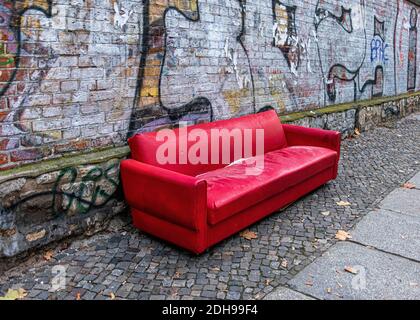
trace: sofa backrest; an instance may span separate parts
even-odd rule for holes
[[[171,130],[164,130],[136,135],[128,140],[131,151],[131,156],[135,160],[195,177],[206,172],[222,168],[235,161],[249,156],[250,148],[247,154],[244,149],[245,141],[252,141],[252,157],[261,152],[261,148],[256,145],[257,136],[261,136],[261,131],[264,131],[264,141],[263,152],[265,153],[286,147],[287,143],[281,123],[275,111],[271,110],[266,112],[245,116],[238,118],[207,123]],[[175,146],[169,151],[168,146]],[[213,152],[218,150],[218,155]],[[195,158],[190,156],[198,155]]]

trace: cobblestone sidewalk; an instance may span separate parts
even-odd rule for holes
[[[126,299],[203,299],[207,298],[230,299],[262,299],[278,287],[283,286],[336,242],[334,238],[338,230],[349,230],[363,217],[376,208],[381,200],[420,170],[420,115],[413,115],[408,118],[379,128],[343,142],[343,151],[339,178],[294,204],[282,212],[277,213],[250,228],[258,234],[258,239],[248,241],[236,235],[199,257],[194,256],[140,233],[127,224],[121,227],[114,227],[103,233],[86,240],[74,242],[68,247],[62,245],[46,255],[41,253],[0,276],[0,296],[10,288],[23,288],[28,292],[27,299],[110,299],[114,297]],[[57,270],[65,271],[66,289],[52,293],[51,284]],[[339,201],[349,202],[351,206],[338,206]]]

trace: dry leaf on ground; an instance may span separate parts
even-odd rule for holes
[[[285,258],[281,263],[281,267],[286,268],[288,267],[288,262]]]
[[[349,206],[352,204],[349,202],[345,201],[341,201],[336,203],[338,204],[336,205],[345,207],[347,206]]]
[[[9,289],[4,297],[0,297],[0,300],[16,300],[25,298],[27,295],[27,293],[25,289],[20,288],[18,289]]]
[[[354,132],[354,133],[356,136],[360,136],[360,134],[361,134],[359,129],[356,128]]]
[[[76,300],[81,300],[81,293],[77,293],[76,296]]]
[[[114,293],[112,291],[110,294],[110,298],[111,300],[115,300],[115,298],[116,298]]]
[[[325,211],[320,213],[324,216],[329,216],[330,215],[330,211]]]
[[[346,241],[347,239],[351,239],[351,237],[349,233],[343,230],[339,230],[336,235],[335,238],[341,241]]]
[[[251,240],[256,239],[258,238],[257,233],[254,232],[249,230],[246,230],[242,232],[241,231],[240,236],[243,238],[247,240]]]
[[[416,187],[416,185],[412,183],[405,183],[403,186],[403,188],[408,189],[415,189]]]
[[[53,251],[50,250],[46,252],[43,257],[46,261],[50,261],[52,259],[53,255]]]
[[[355,268],[348,266],[344,268],[344,270],[349,273],[356,275],[359,273],[358,270],[355,269]]]

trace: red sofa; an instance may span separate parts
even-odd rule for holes
[[[231,159],[232,164],[228,165],[211,161],[212,146],[217,144],[212,139],[209,143],[208,163],[192,164],[189,160],[183,164],[170,163],[162,165],[157,159],[156,154],[164,142],[157,141],[157,132],[136,135],[129,140],[131,159],[121,162],[121,171],[123,187],[127,202],[130,206],[134,224],[138,229],[198,254],[217,243],[295,201],[310,192],[337,177],[341,138],[339,132],[281,124],[275,111],[268,111],[263,113],[227,120],[192,126],[174,131],[175,139],[166,138],[165,143],[173,144],[178,152],[190,148],[197,140],[188,142],[187,146],[181,146],[181,138],[197,129],[209,133],[214,129],[236,129],[242,131],[252,129],[254,138],[258,129],[264,129],[264,142],[263,169],[259,175],[247,175],[244,170],[251,164],[243,161],[235,162]],[[234,138],[228,139],[231,156],[234,148]],[[251,155],[257,156],[255,142],[255,138]]]

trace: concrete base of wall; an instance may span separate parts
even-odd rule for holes
[[[128,153],[128,147],[123,147],[86,154],[47,161],[3,172],[0,172],[0,258],[12,257],[32,249],[44,246],[50,243],[69,237],[84,234],[92,234],[104,228],[113,216],[125,210],[125,205],[119,183],[119,163]]]
[[[119,181],[119,162],[129,154],[128,146],[111,149],[46,161],[6,171],[0,172],[0,259],[9,258],[69,237],[94,233],[104,229],[112,218],[126,209]],[[343,133],[343,138],[353,135],[356,128],[361,132],[372,129],[382,123],[401,118],[411,113],[420,111],[420,92],[400,96],[359,102],[352,104],[339,105],[306,112],[286,115],[281,117],[283,123],[292,123],[309,127],[315,127],[339,131]]]

